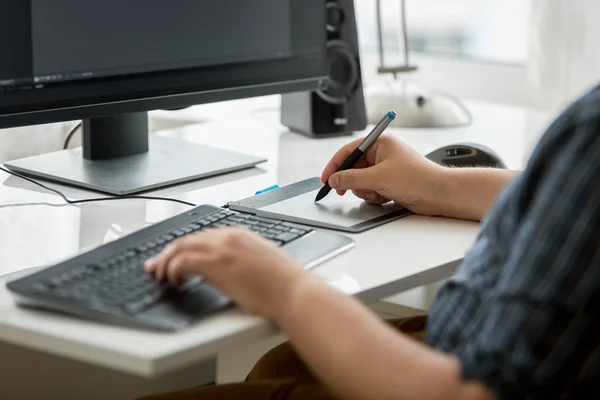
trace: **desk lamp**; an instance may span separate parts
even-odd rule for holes
[[[376,0],[378,39],[379,67],[378,74],[393,74],[394,81],[372,86],[366,89],[366,100],[368,123],[373,124],[377,123],[386,110],[391,109],[397,110],[398,115],[391,125],[398,127],[432,128],[437,127],[452,127],[468,125],[473,121],[470,112],[459,100],[449,95],[424,89],[413,83],[398,79],[398,74],[416,72],[418,67],[410,64],[406,15],[406,0],[401,0],[401,16],[398,31],[399,43],[404,42],[404,64],[391,67],[386,66],[383,38],[383,26],[381,0]]]

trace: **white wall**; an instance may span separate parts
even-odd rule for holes
[[[531,47],[532,61],[531,70],[533,79],[539,90],[559,103],[563,103],[569,101],[600,81],[600,0],[533,0],[533,30]]]

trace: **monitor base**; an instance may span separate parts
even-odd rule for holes
[[[251,168],[268,160],[261,158],[198,145],[183,141],[150,135],[149,151],[141,154],[102,160],[89,160],[82,157],[82,147],[60,151],[12,161],[5,163],[5,167],[15,172],[31,177],[115,195],[129,195],[195,180]]]

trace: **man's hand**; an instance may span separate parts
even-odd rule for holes
[[[432,162],[404,143],[389,136],[383,135],[375,142],[352,170],[336,172],[347,156],[355,150],[362,140],[357,140],[346,145],[335,154],[323,171],[321,181],[326,182],[342,196],[349,189],[357,196],[372,204],[382,204],[392,200],[417,214],[473,220],[481,220],[490,208],[499,192],[507,182],[516,176],[518,172],[488,168],[446,168]]]
[[[351,142],[340,149],[329,162],[322,173],[321,182],[326,182],[342,196],[349,189],[357,196],[370,203],[377,204],[382,204],[392,200],[416,213],[428,215],[434,215],[438,212],[436,204],[438,187],[444,168],[430,161],[405,144],[389,136],[383,135],[368,149],[364,156],[353,169],[335,173],[344,160],[359,146],[362,139]]]
[[[199,275],[224,292],[246,311],[270,318],[278,312],[292,286],[308,276],[304,269],[273,244],[250,231],[244,228],[215,229],[186,237],[175,242],[169,246],[159,255],[146,263],[146,270],[160,280],[167,280],[174,285],[180,284],[186,275]]]
[[[334,290],[328,285],[308,273],[274,245],[245,229],[223,228],[197,234],[176,241],[155,259],[148,262],[146,268],[159,279],[167,279],[176,286],[187,275],[200,275],[216,287],[222,290],[247,311],[272,319],[290,339],[301,356],[320,379],[341,398],[356,399],[438,399],[483,400],[494,399],[483,385],[462,380],[458,360],[428,348],[392,330],[356,300]]]

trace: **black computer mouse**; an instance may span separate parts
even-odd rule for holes
[[[488,167],[506,169],[506,165],[499,155],[489,148],[480,144],[466,143],[457,143],[435,150],[425,157],[432,161],[442,165],[457,167]]]

